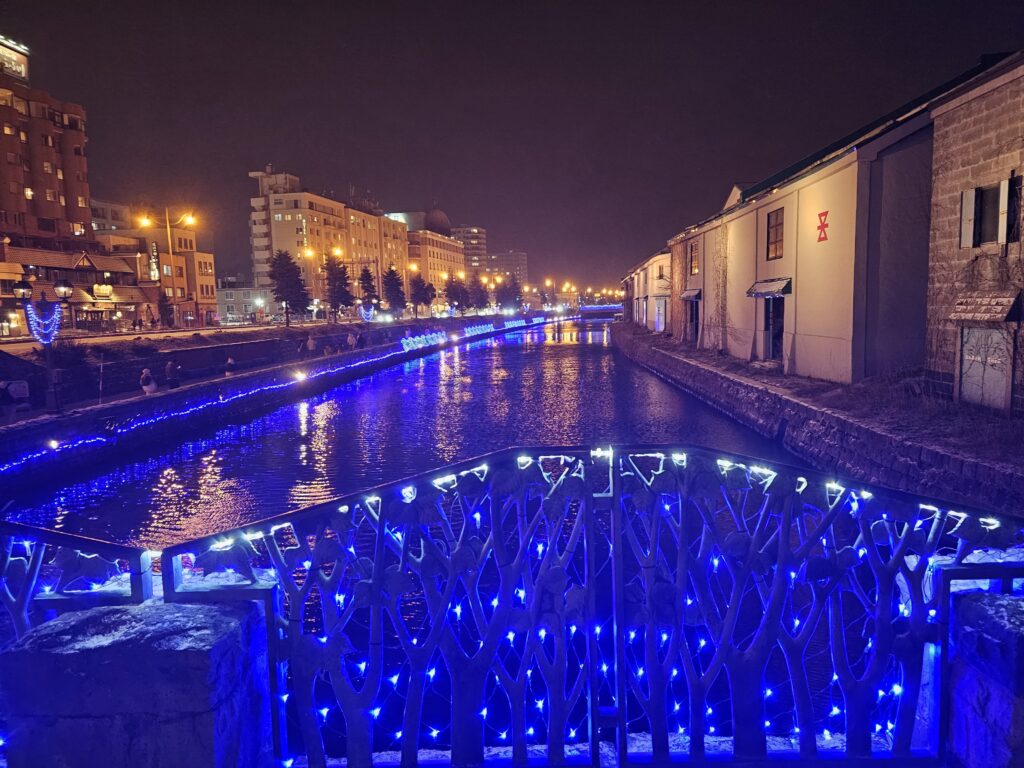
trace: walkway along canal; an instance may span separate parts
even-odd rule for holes
[[[66,471],[17,494],[7,519],[157,549],[183,539],[204,535],[502,448],[517,445],[552,445],[673,442],[774,459],[786,456],[778,444],[743,427],[628,360],[611,346],[607,322],[565,323],[454,348],[392,368],[238,424],[199,430],[187,440],[167,442],[156,431],[147,446],[72,474]]]

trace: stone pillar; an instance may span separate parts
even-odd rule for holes
[[[1024,765],[1024,598],[991,593],[972,593],[955,598],[955,619],[950,671],[950,749],[966,768],[1011,768]]]
[[[101,765],[147,768],[228,768],[272,765],[272,752],[266,624],[258,603],[188,605],[153,602],[135,606],[101,607],[69,613],[37,627],[0,654],[0,716],[7,722],[8,768],[51,766],[82,768]]]

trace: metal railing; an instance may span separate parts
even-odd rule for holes
[[[511,449],[166,549],[160,555],[163,600],[186,602],[259,599],[267,606],[276,750],[285,765],[301,752],[314,768],[343,755],[351,766],[367,766],[383,756],[409,766],[438,753],[456,765],[479,765],[486,759],[600,762],[602,751],[620,764],[723,757],[749,763],[840,757],[857,762],[883,756],[928,762],[944,757],[950,595],[958,583],[1011,590],[1024,565],[1001,561],[1020,538],[1020,521],[956,510],[943,503],[841,482],[816,472],[679,446]],[[129,569],[149,573],[145,558]]]

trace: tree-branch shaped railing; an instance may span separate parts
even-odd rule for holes
[[[215,598],[270,584],[284,595],[275,620],[291,731],[312,768],[344,755],[351,766],[369,766],[383,752],[406,768],[419,764],[422,749],[448,750],[455,766],[479,765],[491,757],[558,764],[596,754],[602,739],[615,738],[620,759],[665,762],[681,755],[701,759],[723,751],[755,763],[782,751],[802,758],[916,754],[915,732],[930,669],[930,651],[945,643],[944,611],[934,583],[941,568],[969,562],[977,550],[1001,551],[1017,542],[1020,532],[1011,522],[864,486],[846,486],[816,473],[696,450],[641,447],[588,450],[575,448],[509,450],[165,550],[165,599]]]
[[[11,521],[0,520],[0,600],[11,621],[11,639],[20,638],[39,622],[65,611],[97,606],[139,603],[153,596],[151,561],[153,553],[136,548],[117,545],[69,533],[41,529]]]

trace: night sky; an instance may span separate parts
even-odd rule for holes
[[[626,268],[660,248],[669,236],[720,207],[733,181],[757,181],[970,67],[982,53],[1024,48],[1024,3],[1016,2],[803,2],[720,3],[416,2],[123,2],[119,0],[9,0],[0,4],[0,32],[31,47],[31,83],[88,109],[90,180],[94,196],[195,208],[222,275],[248,268],[248,199],[256,187],[246,174],[267,164],[299,175],[310,191],[371,189],[386,210],[421,209],[436,202],[454,222],[487,227],[491,249],[521,248],[530,254],[531,278],[569,276],[582,285],[612,285]]]

